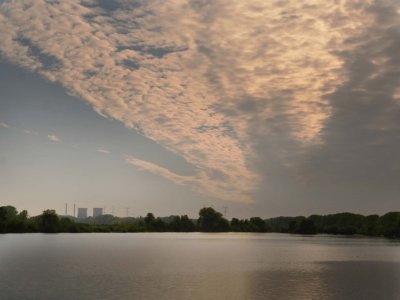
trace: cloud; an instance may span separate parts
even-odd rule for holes
[[[30,129],[25,129],[22,131],[26,134],[32,134],[38,136],[39,134],[39,133]]]
[[[103,149],[97,149],[96,151],[100,153],[107,154],[111,153],[110,152],[109,150]]]
[[[0,122],[0,127],[5,128],[9,128],[9,125],[3,122]]]
[[[165,168],[154,163],[136,158],[131,155],[127,155],[125,159],[127,163],[140,169],[162,177],[178,185],[190,185],[193,191],[200,193],[207,194],[214,197],[226,200],[249,203],[253,199],[248,195],[244,195],[236,192],[236,190],[229,190],[230,184],[230,178],[225,176],[223,173],[216,170],[207,170],[199,172],[195,175],[191,176],[186,176],[177,174]]]
[[[197,179],[201,181],[200,185],[206,187],[203,192],[225,198],[229,194],[236,194],[235,198],[247,199],[258,178],[249,168],[245,153],[249,151],[234,134],[232,127],[223,115],[211,107],[218,100],[212,93],[208,93],[207,83],[190,74],[189,65],[196,46],[191,31],[180,35],[172,23],[188,12],[192,16],[192,11],[178,5],[174,13],[163,20],[157,21],[162,11],[170,9],[169,4],[159,5],[155,2],[147,3],[105,13],[103,9],[95,6],[95,2],[86,1],[84,6],[77,1],[65,2],[34,1],[21,3],[7,2],[1,5],[0,23],[2,27],[0,52],[8,59],[36,72],[50,80],[60,82],[72,93],[85,99],[99,114],[119,120],[127,126],[137,130],[166,148],[182,156],[199,171]],[[154,25],[163,28],[160,33],[154,30]],[[49,65],[49,57],[56,62]],[[137,28],[130,24],[137,23]],[[185,22],[191,19],[185,17]]]
[[[376,14],[389,14],[385,7],[398,8],[398,4],[389,0],[381,4],[375,1],[326,1],[312,0],[305,3],[297,1],[227,1],[122,1],[106,7],[95,1],[60,1],[29,0],[2,3],[0,9],[0,53],[7,59],[39,74],[49,80],[61,83],[70,93],[85,99],[100,115],[118,120],[184,158],[196,170],[196,174],[187,179],[157,165],[132,158],[128,163],[170,179],[177,184],[187,184],[211,197],[251,203],[257,188],[274,189],[274,178],[279,174],[291,174],[303,181],[301,172],[311,168],[307,160],[326,148],[339,130],[348,105],[354,118],[358,109],[350,97],[345,104],[339,94],[345,88],[369,88],[357,82],[354,68],[364,66],[352,63],[351,52],[364,57],[362,45],[368,29],[382,24],[381,36],[386,29],[394,35],[400,27],[394,16],[390,22]],[[396,114],[386,111],[365,126],[394,127]],[[378,45],[369,54],[375,57],[377,66],[370,75],[380,79],[386,72],[378,67],[387,57],[374,56],[384,45]],[[398,87],[391,90],[393,100],[398,98]],[[388,67],[393,60],[389,60],[384,66]],[[386,113],[394,118],[385,119]]]
[[[374,20],[357,39],[347,41],[355,46],[352,51],[344,51],[341,55],[345,63],[348,80],[333,93],[327,97],[335,112],[325,125],[323,132],[325,147],[321,148],[309,155],[308,161],[318,161],[318,164],[312,163],[307,165],[301,164],[307,178],[316,182],[343,184],[350,182],[355,186],[369,186],[370,188],[381,189],[397,186],[400,173],[400,155],[396,151],[400,146],[400,141],[396,137],[400,132],[400,109],[397,96],[400,85],[400,60],[398,56],[398,50],[400,46],[400,20],[397,11],[398,5],[390,1],[382,3],[377,2],[367,8],[367,15]],[[329,173],[322,177],[318,175],[317,168],[329,169]]]
[[[47,136],[50,141],[55,142],[61,142],[61,139],[57,136],[53,134],[51,134]]]
[[[154,174],[158,176],[161,176],[170,181],[174,182],[175,184],[182,185],[189,183],[194,181],[194,178],[191,176],[184,176],[176,174],[167,169],[162,167],[158,165],[147,161],[141,160],[132,156],[128,156],[127,155],[126,160],[127,163],[137,167],[142,170],[144,170]]]

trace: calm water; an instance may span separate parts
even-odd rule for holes
[[[350,238],[323,236],[297,236],[274,234],[249,234],[151,233],[147,234],[67,234],[51,235],[37,234],[15,235],[0,235],[0,300],[47,299],[214,299],[400,299],[400,242],[374,238]]]

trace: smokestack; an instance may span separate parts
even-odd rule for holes
[[[74,202],[73,215],[75,219],[76,216],[75,211],[76,213],[75,204]]]
[[[65,216],[69,215],[68,214],[68,203],[65,203]]]

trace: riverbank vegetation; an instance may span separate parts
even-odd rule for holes
[[[103,215],[93,218],[78,219],[71,216],[58,216],[54,210],[46,210],[40,215],[30,217],[25,209],[19,213],[16,208],[11,206],[1,206],[0,211],[0,233],[32,233],[36,232],[51,233],[108,232],[229,232],[273,232],[303,234],[315,234],[320,233],[350,235],[358,234],[370,236],[383,236],[391,238],[400,238],[400,212],[390,212],[381,216],[375,215],[364,216],[359,214],[347,213],[342,213],[327,215],[312,215],[308,217],[281,217],[266,219],[255,217],[248,219],[233,218],[229,221],[219,212],[210,207],[200,209],[198,219],[190,219],[187,215],[163,217],[156,217],[150,212],[145,217],[131,218],[121,218],[110,215]]]

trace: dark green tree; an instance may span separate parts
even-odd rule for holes
[[[169,227],[171,231],[176,232],[180,232],[181,230],[182,225],[181,224],[181,217],[179,216],[174,216],[173,215],[172,220],[169,224]]]
[[[290,221],[289,226],[289,230],[288,228],[289,233],[304,234],[315,234],[317,233],[317,229],[314,223],[311,219],[303,217],[295,217]]]
[[[252,226],[255,230],[257,232],[265,232],[267,231],[267,227],[265,221],[259,217],[253,217],[249,219]]]
[[[172,219],[172,220],[169,225],[169,229],[172,231],[177,232],[192,232],[196,230],[196,228],[195,224],[192,220],[191,221],[187,215],[183,215],[181,216],[174,216]]]
[[[298,225],[296,224],[298,224],[297,220],[294,219],[290,221],[288,231],[290,233],[296,233]]]
[[[216,211],[213,208],[210,207],[206,208],[202,208],[199,212],[198,227],[200,231],[209,232],[224,232],[229,231],[229,222],[224,218],[223,217],[221,213]]]
[[[383,236],[391,238],[396,238],[400,237],[400,212],[389,212],[379,218],[378,225],[378,230],[379,234],[383,235]]]
[[[181,218],[181,230],[179,231],[186,232],[192,232],[196,230],[196,228],[195,224],[192,220],[191,221],[187,215],[182,215]]]
[[[0,233],[13,232],[15,232],[15,229],[17,221],[17,217],[18,213],[16,208],[12,206],[3,206],[1,207],[0,208]]]
[[[154,213],[147,213],[146,218],[145,216],[144,221],[146,225],[150,225],[150,224],[154,223],[155,219],[154,215],[152,214]]]
[[[50,210],[45,210],[40,217],[40,230],[45,233],[54,233],[58,232],[59,228],[59,220],[58,216],[55,211],[56,210],[52,210],[48,209]]]
[[[146,231],[157,232],[163,232],[167,230],[167,227],[164,221],[160,218],[155,218],[153,214],[152,213],[148,213],[144,219],[144,223],[145,225]]]
[[[313,221],[305,218],[301,220],[298,226],[297,231],[296,233],[305,234],[316,234],[317,232],[317,230],[315,226]]]

